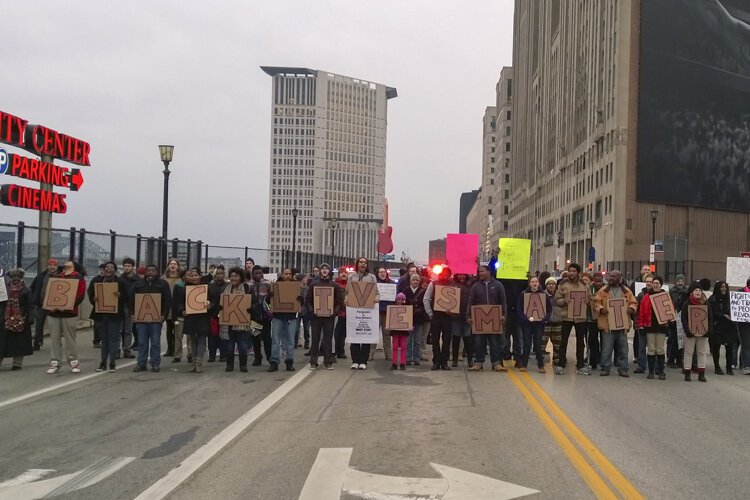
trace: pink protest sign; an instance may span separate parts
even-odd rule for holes
[[[477,264],[479,241],[479,235],[475,234],[448,234],[446,242],[446,258],[447,264],[454,274],[467,274],[474,275],[477,271]]]

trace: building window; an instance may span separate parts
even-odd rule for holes
[[[505,148],[506,152],[510,152],[511,151],[511,147],[510,142],[506,142]]]

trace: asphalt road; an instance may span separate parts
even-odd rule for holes
[[[668,370],[667,381],[632,378],[542,374],[467,372],[464,364],[449,372],[430,372],[428,364],[393,373],[381,353],[367,371],[352,371],[341,361],[334,370],[265,373],[265,367],[227,374],[219,363],[209,364],[203,374],[188,373],[186,364],[163,363],[161,373],[133,373],[122,359],[118,373],[93,375],[98,353],[90,346],[90,332],[79,336],[83,373],[77,376],[64,369],[57,375],[45,375],[48,352],[44,350],[26,359],[24,370],[10,373],[7,359],[0,372],[0,498],[38,498],[51,492],[59,498],[232,498],[255,499],[336,498],[325,494],[333,490],[343,498],[477,498],[511,498],[527,492],[494,481],[502,481],[537,491],[528,498],[711,498],[739,498],[750,486],[747,463],[747,437],[750,433],[750,376],[717,377],[709,366],[707,384],[684,382],[678,370]],[[53,489],[45,488],[45,481],[86,470]],[[441,480],[440,466],[450,467]]]

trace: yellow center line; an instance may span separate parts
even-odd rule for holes
[[[557,426],[551,417],[514,372],[509,370],[509,378],[525,398],[532,409],[537,415],[542,423],[577,470],[586,483],[598,499],[615,499],[618,498],[605,482],[586,460],[576,447],[561,430]]]
[[[528,373],[524,373],[522,377],[545,405],[589,457],[599,468],[625,498],[630,499],[643,499],[645,498],[637,489],[607,458],[586,436]]]

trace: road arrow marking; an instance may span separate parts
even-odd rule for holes
[[[42,478],[55,472],[57,470],[49,469],[28,469],[27,471],[16,477],[5,481],[0,484],[0,489],[5,487],[28,483]]]
[[[20,499],[29,500],[52,497],[76,491],[92,485],[110,476],[135,459],[135,457],[107,457],[86,468],[74,473],[64,475],[49,479],[38,481],[9,484],[13,481],[17,481],[32,471],[39,471],[39,469],[32,469],[12,480],[0,484],[0,500],[16,500]]]
[[[338,500],[342,492],[363,498],[383,498],[423,497],[445,500],[456,500],[470,498],[474,500],[500,500],[517,498],[537,493],[539,491],[454,468],[434,463],[429,463],[442,477],[433,479],[386,476],[362,472],[348,466],[354,448],[321,448],[309,474],[299,498],[301,500]]]

